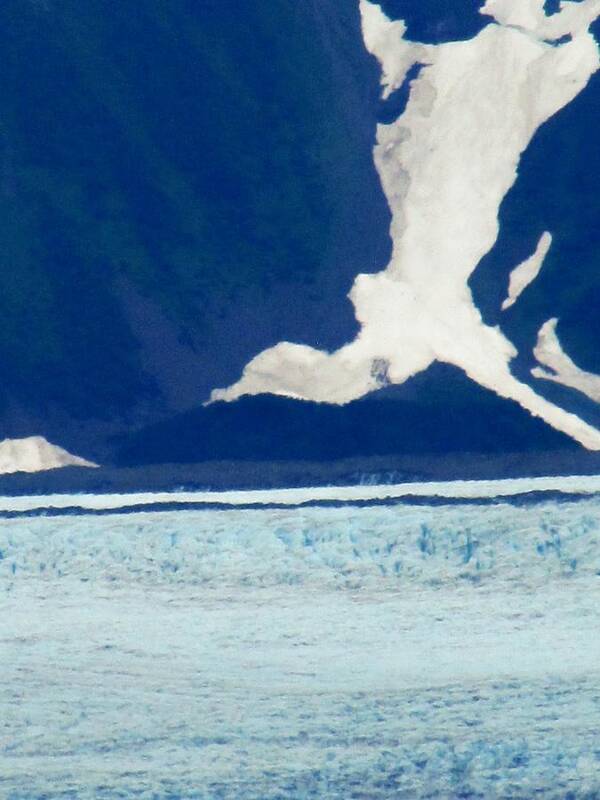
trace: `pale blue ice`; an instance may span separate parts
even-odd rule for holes
[[[430,798],[600,798],[600,500],[592,498],[576,502],[544,503],[520,509],[511,505],[218,511],[187,511],[122,515],[26,518],[0,521],[0,798],[222,798],[228,800]]]

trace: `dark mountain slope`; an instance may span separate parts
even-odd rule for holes
[[[499,324],[518,348],[520,356],[515,365],[520,378],[529,382],[538,392],[547,392],[544,382],[531,378],[529,371],[536,364],[533,352],[539,329],[549,318],[560,318],[558,333],[565,350],[582,369],[600,373],[600,196],[597,188],[597,176],[600,169],[600,150],[596,133],[600,111],[600,75],[596,74],[582,93],[570,104],[540,128],[521,160],[517,180],[500,208],[500,233],[495,247],[482,261],[470,280],[476,301],[489,324]],[[512,308],[503,313],[500,308],[507,290],[510,271],[533,252],[540,236],[545,231],[552,233],[553,241],[539,276],[524,292]],[[596,25],[596,36],[600,35],[600,26]]]
[[[319,0],[225,3],[215,0],[141,0],[135,4],[102,0],[5,0],[0,6],[0,88],[4,102],[0,131],[0,233],[3,287],[0,304],[0,438],[38,434],[94,461],[138,464],[235,458],[331,460],[392,454],[538,452],[576,447],[518,408],[472,385],[460,374],[438,366],[405,385],[342,408],[268,398],[245,399],[236,406],[199,407],[212,388],[234,382],[251,356],[282,339],[332,349],[353,338],[357,326],[346,295],[357,273],[382,269],[389,257],[389,214],[372,161],[376,120],[398,113],[406,99],[406,86],[385,106],[378,101],[379,69],[363,47],[357,1]],[[561,316],[559,331],[568,352],[587,370],[598,365],[597,173],[600,166],[593,136],[600,86],[596,78],[579,98],[541,130],[521,164],[519,179],[502,207],[500,241],[473,276],[472,287],[488,322],[502,325],[521,351],[514,372],[596,425],[598,410],[575,393],[530,379],[531,351],[538,328],[549,316]],[[479,1],[381,0],[386,13],[406,19],[410,38],[434,42],[471,37],[489,21],[478,13]],[[511,269],[529,253],[544,228],[556,237],[542,274],[506,315],[498,312]]]
[[[382,267],[388,254],[388,213],[370,155],[377,109],[377,69],[362,47],[357,4],[328,1],[230,3],[184,0],[112,3],[107,0],[49,0],[42,2],[7,0],[0,5],[0,86],[4,103],[0,136],[0,233],[3,285],[0,297],[0,436],[41,433],[69,440],[93,440],[98,431],[135,425],[200,403],[212,387],[233,381],[249,357],[283,337],[331,348],[352,337],[356,325],[346,295],[355,273]]]
[[[482,4],[481,0],[423,0],[381,0],[381,5],[387,15],[393,19],[403,19],[407,25],[407,38],[415,41],[435,44],[446,41],[453,41],[471,38],[490,22],[490,18],[479,13]]]
[[[144,429],[119,443],[114,461],[120,466],[135,466],[160,463],[190,463],[214,460],[309,460],[321,462],[358,457],[411,454],[537,452],[580,449],[570,439],[554,431],[510,401],[506,401],[472,383],[461,371],[445,365],[437,364],[404,384],[341,407],[300,401],[266,395],[242,398],[233,404],[219,403],[180,415],[166,422]]]

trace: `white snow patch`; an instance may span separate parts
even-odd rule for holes
[[[416,62],[427,63],[429,46],[405,40],[406,25],[403,20],[390,21],[378,5],[370,3],[362,3],[361,8],[363,38],[368,51],[377,55],[382,69],[381,82],[383,89],[382,95],[385,100],[397,89],[401,86],[410,67]]]
[[[406,111],[392,124],[378,126],[374,158],[392,214],[393,255],[388,267],[377,275],[359,274],[349,295],[362,328],[354,341],[332,353],[284,341],[251,359],[238,383],[212,392],[210,401],[233,401],[245,394],[269,393],[302,399],[344,404],[379,387],[374,363],[386,361],[390,383],[401,383],[438,360],[462,368],[470,378],[504,398],[515,400],[525,409],[592,450],[600,450],[600,431],[546,400],[513,376],[509,364],[518,351],[499,329],[484,324],[467,285],[469,277],[497,240],[499,206],[516,179],[519,158],[540,126],[579,94],[600,66],[597,44],[587,27],[600,13],[600,0],[563,4],[563,11],[542,20],[542,3],[517,0],[488,0],[482,12],[494,15],[499,24],[490,24],[471,40],[424,46],[404,41],[404,23],[390,21],[377,5],[360,0],[365,44],[381,63],[385,97],[400,84],[412,62],[424,65],[412,85]],[[573,40],[554,47],[544,40],[571,33]]]
[[[600,13],[600,0],[576,0],[572,2],[568,0],[563,0],[560,5],[560,11],[551,15],[546,15],[544,8],[544,0],[487,0],[480,13],[492,16],[499,24],[516,27],[529,32],[540,38],[547,40],[555,40],[567,35],[575,36],[587,29]]]
[[[70,453],[61,447],[52,444],[39,435],[20,439],[6,439],[0,442],[0,474],[4,474],[20,472],[35,472],[70,466],[98,467],[98,465]]]
[[[577,390],[584,394],[594,401],[600,403],[600,376],[580,369],[564,351],[556,333],[558,318],[552,318],[543,325],[539,332],[534,354],[539,363],[548,368],[536,367],[531,371],[534,377],[554,382]]]
[[[544,232],[541,237],[534,253],[511,272],[509,283],[508,295],[502,304],[502,310],[506,310],[512,306],[527,287],[535,280],[539,273],[552,242],[552,235],[548,232]]]

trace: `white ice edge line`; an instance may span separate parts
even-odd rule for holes
[[[149,492],[99,495],[93,494],[63,494],[11,497],[6,496],[0,497],[0,511],[24,511],[47,508],[66,508],[73,507],[92,510],[127,508],[152,504],[220,504],[234,506],[252,504],[262,505],[279,504],[291,506],[313,501],[361,501],[393,499],[409,496],[470,499],[512,496],[534,491],[547,491],[588,494],[600,493],[600,475],[525,478],[482,481],[457,481],[409,483],[390,485],[292,488],[284,489],[222,491],[199,491]]]

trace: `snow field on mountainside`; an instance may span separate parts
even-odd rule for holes
[[[0,474],[7,474],[19,472],[35,472],[69,466],[97,467],[98,465],[70,453],[61,447],[51,444],[44,438],[40,436],[32,436],[27,438],[15,439],[5,439],[0,442]]]
[[[501,203],[517,179],[519,160],[540,127],[577,97],[600,66],[598,45],[588,26],[600,15],[599,0],[561,4],[559,12],[546,17],[542,0],[488,0],[480,10],[495,20],[471,39],[430,45],[407,40],[404,21],[389,19],[378,4],[360,0],[365,47],[380,62],[383,99],[400,88],[412,64],[422,67],[412,82],[405,110],[393,123],[378,124],[374,160],[392,216],[390,231],[393,247],[391,261],[383,272],[357,275],[349,295],[361,330],[353,341],[332,353],[285,341],[254,356],[234,385],[213,390],[211,400],[233,401],[243,395],[266,392],[308,400],[344,404],[381,387],[379,364],[386,364],[386,380],[400,385],[438,360],[459,367],[476,383],[520,404],[523,408],[592,450],[600,450],[600,430],[550,402],[513,376],[510,366],[518,351],[498,327],[485,325],[469,288],[469,278],[498,239]],[[506,308],[539,272],[551,240],[551,230],[541,238],[535,255],[513,270]]]
[[[538,361],[543,366],[533,367],[532,372],[534,377],[555,382],[578,390],[595,402],[600,402],[600,376],[580,369],[564,351],[556,332],[558,318],[551,318],[540,329],[534,353]]]

